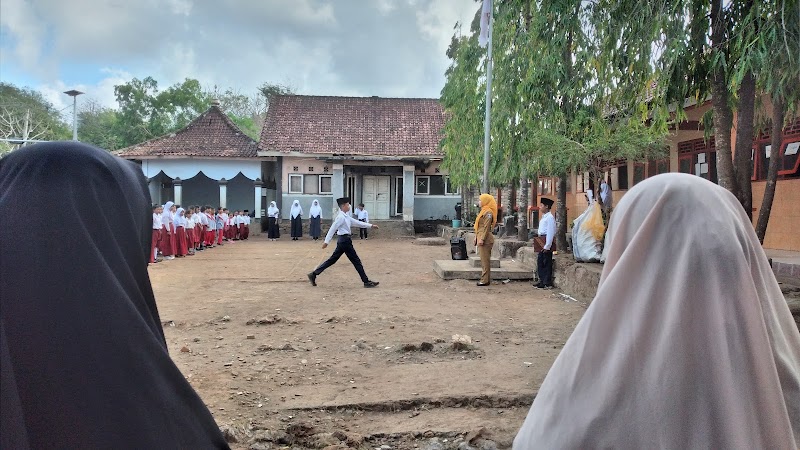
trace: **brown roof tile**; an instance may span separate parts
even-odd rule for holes
[[[182,129],[174,133],[157,138],[120,150],[119,156],[130,159],[171,156],[202,157],[257,157],[258,144],[240,130],[220,108],[215,102],[208,110]]]
[[[445,121],[445,113],[438,99],[385,98],[373,97],[342,97],[283,95],[272,98],[260,142],[261,149],[271,151],[328,154],[398,156],[442,155],[439,145]]]

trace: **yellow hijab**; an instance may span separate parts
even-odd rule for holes
[[[498,213],[498,210],[495,198],[491,195],[487,193],[488,194],[481,194],[479,198],[481,205],[481,210],[476,219],[474,228],[476,232],[478,231],[480,219],[487,213],[492,213],[492,228],[496,225]]]

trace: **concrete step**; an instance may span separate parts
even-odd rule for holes
[[[481,269],[471,266],[469,261],[463,260],[436,260],[434,263],[434,271],[444,280],[462,279],[475,280],[479,280],[481,275]],[[503,260],[501,268],[491,269],[491,278],[494,280],[531,280],[533,276],[532,271],[511,260]]]
[[[476,256],[469,257],[470,266],[474,268],[480,268],[481,264],[480,257]],[[499,268],[501,267],[499,258],[490,258],[490,268]]]

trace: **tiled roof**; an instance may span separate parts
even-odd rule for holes
[[[268,151],[353,155],[401,156],[442,155],[439,145],[445,121],[444,109],[437,99],[388,98],[370,97],[342,97],[284,95],[272,97],[260,142],[260,149]]]
[[[170,156],[201,157],[257,157],[258,144],[240,130],[220,108],[215,101],[208,110],[182,129],[174,133],[157,138],[120,150],[117,155],[129,159]]]

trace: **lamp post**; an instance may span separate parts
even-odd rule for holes
[[[77,96],[85,93],[75,90],[64,91],[64,93],[72,97],[73,97],[73,140],[76,141],[78,140],[77,135],[77,109],[76,104]]]

